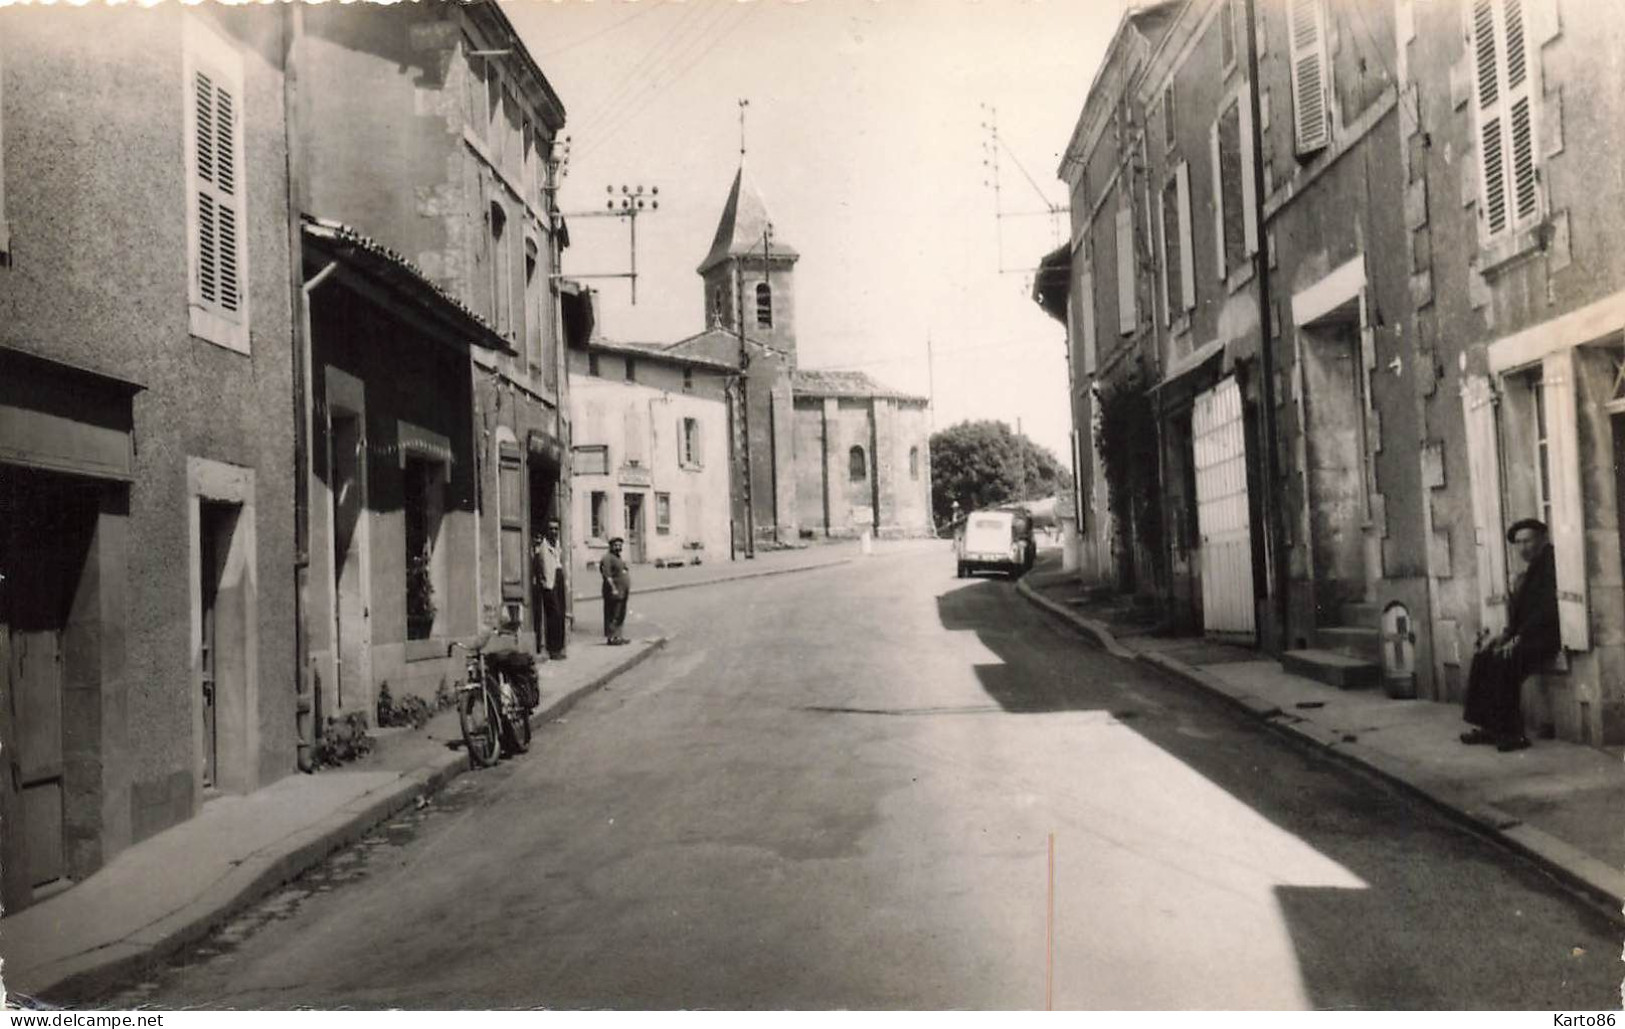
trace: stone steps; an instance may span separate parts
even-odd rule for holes
[[[1379,685],[1382,676],[1379,665],[1328,650],[1311,648],[1285,652],[1281,660],[1283,670],[1345,690],[1369,688]]]

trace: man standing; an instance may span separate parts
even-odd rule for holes
[[[543,639],[538,639],[538,649],[544,642],[549,659],[562,660],[566,658],[565,616],[566,600],[560,548],[560,524],[557,519],[550,519],[547,524],[545,537],[538,543],[536,550],[536,577],[543,615]]]
[[[604,606],[604,630],[607,645],[623,645],[630,642],[621,632],[626,617],[630,586],[630,570],[622,555],[624,540],[620,536],[609,540],[609,551],[600,562],[600,569],[603,582],[602,591]]]
[[[1561,636],[1555,573],[1555,558],[1544,523],[1531,517],[1515,522],[1506,535],[1527,567],[1509,598],[1507,627],[1474,655],[1470,670],[1463,718],[1476,727],[1460,736],[1464,744],[1496,744],[1499,751],[1510,752],[1531,746],[1523,731],[1520,695],[1522,680],[1560,650]]]

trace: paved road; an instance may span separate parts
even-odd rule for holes
[[[531,756],[457,781],[426,809],[401,819],[255,909],[113,1004],[180,1007],[1009,1008],[1086,1008],[1509,1007],[1575,1010],[1618,1006],[1619,942],[1610,927],[1532,871],[1407,798],[1294,747],[1182,685],[1090,649],[1031,609],[1001,580],[956,581],[947,550],[879,558],[826,570],[634,599],[634,612],[678,634],[670,648],[542,732]]]

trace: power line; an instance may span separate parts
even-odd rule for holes
[[[644,15],[659,8],[660,4],[653,0],[643,0],[643,6],[632,14],[621,19],[599,30],[579,39],[550,50],[541,52],[535,55],[539,58],[547,58],[576,49],[609,33],[623,28]]]
[[[703,18],[704,8],[694,5],[685,7],[669,31],[658,38],[645,49],[638,59],[630,64],[598,106],[584,115],[578,122],[577,126],[585,126],[600,122],[611,107],[621,102],[623,96],[641,75],[646,74],[652,65],[664,59],[666,54],[697,20]]]
[[[712,37],[709,43],[687,60],[686,64],[674,71],[663,81],[653,81],[635,98],[634,103],[648,98],[607,127],[601,129],[593,144],[587,148],[586,153],[592,152],[664,98],[658,91],[669,89],[685,77],[716,48],[755,14],[761,5],[752,5],[744,8],[740,16]],[[707,28],[720,24],[722,19],[718,19]]]

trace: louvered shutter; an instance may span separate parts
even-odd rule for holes
[[[1289,11],[1290,33],[1290,54],[1296,151],[1300,154],[1311,153],[1325,147],[1329,142],[1330,131],[1324,48],[1324,13],[1321,0],[1291,0]]]
[[[1499,463],[1500,459],[1493,390],[1487,378],[1476,376],[1465,380],[1462,390],[1472,508],[1481,603],[1481,628],[1497,633],[1506,625],[1506,552],[1503,542],[1503,521]]]
[[[1132,209],[1126,207],[1118,210],[1116,218],[1117,270],[1119,328],[1120,334],[1129,335],[1133,333],[1137,324],[1136,294],[1134,277],[1135,265]]]
[[[1194,309],[1196,302],[1192,221],[1188,162],[1181,162],[1176,171],[1179,225],[1181,245],[1181,268],[1183,305],[1186,310]]]
[[[693,444],[692,449],[694,465],[704,467],[704,436],[702,423],[696,418],[694,423]]]
[[[1162,304],[1164,325],[1172,324],[1175,284],[1172,278],[1178,260],[1177,245],[1170,235],[1169,212],[1169,194],[1172,187],[1171,183],[1164,186],[1158,198],[1155,226],[1148,226],[1162,245],[1161,273],[1157,278],[1157,288]]]
[[[194,186],[198,231],[198,264],[195,272],[202,304],[234,320],[241,310],[240,243],[241,214],[238,136],[241,115],[235,88],[224,81],[224,74],[214,69],[202,66],[193,71],[193,107]]]
[[[1521,0],[1474,0],[1470,13],[1482,193],[1481,224],[1485,237],[1494,237],[1508,228],[1525,225],[1539,217],[1535,113],[1525,14]]]
[[[1574,349],[1566,348],[1544,357],[1541,384],[1544,396],[1550,481],[1550,538],[1554,550],[1562,641],[1567,649],[1579,651],[1589,650],[1589,631],[1585,550],[1584,513],[1580,473]]]

